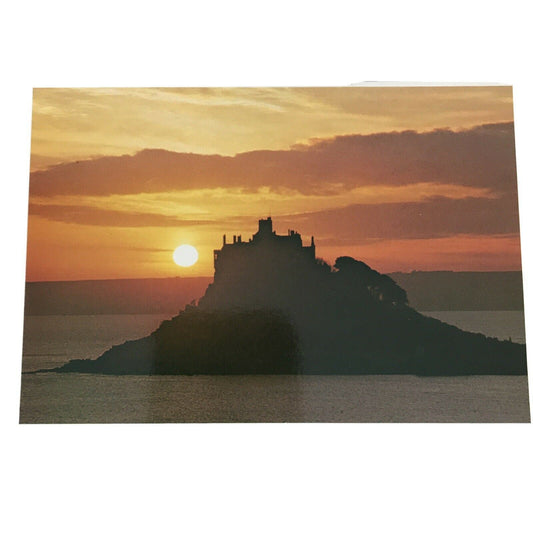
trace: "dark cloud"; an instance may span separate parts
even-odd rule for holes
[[[345,207],[293,215],[274,217],[275,228],[281,233],[287,228],[295,228],[304,235],[314,234],[322,246],[358,244],[381,239],[418,239],[446,237],[459,234],[498,235],[519,233],[517,195],[509,193],[497,198],[475,198],[453,199],[442,197],[433,197],[421,202],[410,202],[379,204],[355,204]],[[256,228],[257,217],[233,215],[215,220],[184,220],[174,217],[157,214],[123,212],[84,206],[44,205],[31,203],[29,215],[37,215],[51,220],[76,224],[121,227],[144,227],[148,226],[173,227],[214,224],[220,227]]]
[[[446,183],[488,188],[499,191],[516,191],[516,175],[513,122],[484,125],[462,131],[439,130],[423,133],[409,131],[363,135],[348,135],[316,140],[307,145],[299,145],[287,150],[269,150],[245,152],[233,157],[172,152],[163,150],[144,150],[134,155],[115,156],[58,165],[48,169],[32,172],[30,182],[31,196],[127,194],[220,187],[242,187],[250,191],[266,185],[278,191],[287,188],[306,194],[327,194],[341,187],[348,189],[365,185],[401,185],[424,182]]]
[[[185,220],[175,217],[158,214],[127,212],[104,209],[100,209],[96,207],[86,206],[45,205],[30,203],[29,210],[29,214],[39,216],[50,220],[76,224],[115,227],[175,227],[210,224],[212,221],[196,220]]]
[[[318,239],[322,234],[325,241],[317,241],[322,245],[342,245],[360,243],[378,239],[418,239],[446,237],[459,234],[494,235],[505,234],[519,234],[517,197],[509,194],[497,199],[474,198],[454,199],[435,197],[423,202],[411,202],[391,204],[351,205],[344,208],[326,210],[276,219],[277,226],[297,227],[304,235],[314,234]]]

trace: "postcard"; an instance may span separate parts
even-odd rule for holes
[[[524,319],[512,86],[482,85],[478,86],[393,86],[229,88],[48,88],[34,89],[20,423],[397,422],[530,422]]]

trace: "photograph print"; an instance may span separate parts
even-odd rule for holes
[[[512,87],[495,86],[260,88],[34,88],[33,98],[25,305],[20,423],[421,422],[530,422],[521,263]]]

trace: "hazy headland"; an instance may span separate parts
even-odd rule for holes
[[[212,281],[212,277],[176,277],[168,278],[93,280],[71,281],[26,282],[25,315],[87,315],[110,314],[159,314],[176,313],[191,301],[199,299]],[[416,271],[410,273],[395,272],[388,275],[406,290],[411,307],[424,311],[523,310],[522,271],[490,272]]]

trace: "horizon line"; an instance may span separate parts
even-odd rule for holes
[[[133,278],[129,277],[121,278],[98,278],[76,279],[30,280],[26,279],[24,283],[50,283],[83,282],[110,281],[131,281],[154,280],[171,280],[180,279],[184,280],[191,279],[213,279],[215,275],[198,275],[196,276],[175,276],[153,277],[147,277]],[[434,270],[420,270],[416,269],[409,271],[400,271],[400,270],[381,273],[386,275],[397,274],[431,273],[471,273],[475,274],[494,273],[511,273],[524,272],[521,268],[520,269],[508,270],[450,270],[446,269]]]

